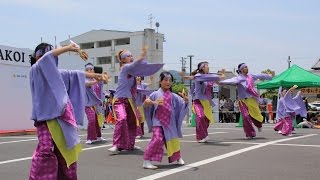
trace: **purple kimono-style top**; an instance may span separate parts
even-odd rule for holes
[[[62,119],[61,118],[65,111],[67,101],[71,103],[73,114],[78,125],[83,125],[84,110],[85,104],[85,73],[81,71],[60,70],[57,68],[58,64],[58,58],[53,55],[51,50],[45,54],[31,67],[30,76],[30,84],[32,99],[32,112],[31,119],[35,121],[44,121],[57,119],[61,127],[68,148],[70,149],[80,142],[78,135],[77,128],[72,124]]]
[[[162,126],[166,141],[170,141],[173,138],[178,138],[178,137],[182,138],[182,134],[181,129],[183,120],[185,116],[188,112],[188,103],[184,102],[183,98],[174,93],[172,93],[172,100],[171,104],[172,108],[170,122],[170,124],[168,128],[162,125],[162,123],[157,119],[155,115],[157,110],[157,105],[152,105],[151,107],[145,108],[146,120],[148,125],[149,131],[150,132],[152,132],[152,127],[155,126]],[[153,101],[155,101],[155,100],[163,97],[164,92],[160,87],[158,90],[151,93],[149,98]]]
[[[100,81],[95,84],[89,87],[86,87],[86,103],[85,105],[90,107],[91,106],[96,106],[97,110],[98,113],[102,113],[102,105],[103,89],[102,91],[103,86],[103,82],[101,81]],[[94,79],[88,78],[86,78],[86,83],[91,81]],[[95,89],[98,88],[98,90]]]
[[[31,67],[30,76],[30,84],[32,99],[32,115],[31,119],[37,121],[44,121],[54,119],[61,116],[64,112],[65,106],[69,98],[72,104],[77,122],[82,124],[84,112],[84,94],[85,92],[84,87],[85,79],[85,75],[83,71],[72,70],[60,70],[57,68],[58,62],[58,58],[52,55],[52,51],[50,51],[45,54]]]
[[[195,75],[194,80],[194,88],[193,92],[194,96],[193,99],[196,100],[196,99],[201,100],[209,100],[209,101],[212,107],[213,106],[215,105],[211,98],[212,90],[207,88],[208,84],[208,83],[212,83],[216,82],[220,80],[220,76],[216,74],[201,74],[199,73]],[[207,92],[208,91],[209,91],[211,92]],[[209,95],[207,94],[209,93]]]
[[[164,64],[151,64],[146,62],[146,60],[141,60],[143,61],[135,61],[131,63],[125,64],[120,71],[118,79],[118,85],[116,89],[115,96],[115,98],[129,98],[133,97],[131,92],[132,88],[137,88],[133,86],[135,86],[136,82],[135,76],[149,76],[155,73],[160,69],[162,68]]]
[[[306,108],[304,104],[301,96],[301,92],[299,91],[295,97],[292,97],[291,93],[288,91],[285,95],[285,96],[280,98],[278,102],[277,116],[279,119],[283,119],[283,118],[292,116],[293,115],[301,115],[302,117],[306,117],[307,113]]]
[[[220,80],[220,84],[224,84],[235,85],[237,86],[238,95],[239,99],[243,99],[253,97],[253,95],[247,91],[248,87],[247,76],[243,75],[244,74],[239,74],[238,76],[228,79],[221,81]],[[259,75],[247,74],[252,76],[253,82],[258,79],[265,79],[269,80],[273,78],[272,77],[266,74],[257,74]]]
[[[135,105],[139,106],[143,106],[142,105],[145,98],[147,96],[139,91],[137,91],[137,96],[135,100]],[[139,84],[137,84],[137,90],[146,90],[147,88],[147,84],[143,83]]]

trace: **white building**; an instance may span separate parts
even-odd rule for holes
[[[127,49],[131,51],[133,55],[136,59],[139,58],[141,51],[143,46],[148,45],[147,60],[152,63],[163,63],[163,42],[165,42],[163,34],[158,33],[153,29],[144,29],[144,31],[129,32],[127,31],[103,30],[93,30],[77,36],[70,39],[78,44],[79,44],[81,48],[85,50],[88,54],[90,59],[87,61],[92,63],[96,66],[100,66],[112,76],[111,81],[105,88],[108,89],[112,89],[116,88],[118,79],[119,69],[120,66],[117,57],[116,58],[118,52],[123,49]],[[157,83],[160,71],[154,76],[153,88],[157,88]],[[64,62],[63,60],[59,62],[61,62],[63,67],[70,67],[70,61]],[[69,44],[69,40],[66,40],[60,43],[61,46]],[[81,62],[82,69],[84,69],[83,63],[85,62]],[[63,56],[59,59],[62,59],[66,56]],[[80,66],[74,65],[75,66],[79,67]]]

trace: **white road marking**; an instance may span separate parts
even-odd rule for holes
[[[4,142],[0,142],[0,146],[2,144],[9,144],[14,143],[21,142],[34,141],[39,139],[24,139],[26,140],[22,140],[10,141]]]
[[[12,159],[13,160],[0,161],[0,165],[5,164],[16,162],[28,160],[32,158],[33,157],[24,157],[26,158]],[[103,145],[91,147],[81,149],[84,151],[96,149],[107,147],[111,147],[113,145],[111,144],[106,144],[108,145]],[[136,140],[136,142],[141,142],[150,141],[150,139],[146,139],[142,140]],[[211,134],[224,133],[226,132],[213,132],[215,133],[211,133]],[[188,135],[183,135],[186,136],[191,136],[196,134],[186,134]],[[109,133],[105,133],[103,134],[107,134]]]
[[[252,146],[238,150],[234,151],[221,155],[217,156],[207,159],[190,164],[165,171],[161,172],[148,176],[138,179],[139,180],[146,180],[157,179],[174,174],[180,172],[184,171],[200,166],[211,163],[217,161],[234,156],[245,152],[257,149],[270,145],[281,142],[298,139],[309,137],[317,135],[318,134],[310,134],[308,135],[300,136],[271,141]]]
[[[273,145],[284,146],[288,146],[303,147],[315,147],[320,148],[320,145],[311,145],[297,144],[275,144]]]
[[[225,128],[211,127],[210,127],[207,129],[213,130],[217,129],[221,129],[224,130],[222,129],[229,130],[239,130],[244,131],[242,130],[244,129],[235,127]],[[181,128],[184,130],[195,130],[195,126],[194,128]]]
[[[263,144],[263,143],[247,142],[239,142],[241,141],[237,142],[238,141],[232,142],[225,141],[227,142],[225,142],[211,141],[209,139],[208,143],[225,144],[243,144],[254,145]],[[272,144],[272,146],[285,146],[302,147],[311,147],[320,148],[320,145],[300,144],[284,144],[278,143],[280,144]],[[199,143],[196,141],[182,140],[179,142],[188,143]],[[203,144],[202,142],[201,144]]]
[[[4,136],[0,137],[0,139],[25,139],[36,138],[36,136]]]
[[[0,162],[0,165],[5,164],[16,162],[18,162],[32,159],[32,157],[27,157],[23,158],[15,159],[3,161]]]
[[[262,143],[246,142],[227,142],[211,141],[210,140],[206,143],[210,143],[223,144],[246,144],[253,145],[262,144]],[[195,141],[189,140],[191,141],[187,140],[182,140],[179,142],[192,143],[198,143],[198,142],[199,141]],[[199,143],[200,144],[207,144],[205,143]]]
[[[207,134],[219,134],[228,133],[226,132],[214,132],[210,133]],[[183,135],[183,137],[195,136],[197,134],[186,134],[188,135]]]
[[[31,141],[35,141],[39,140],[36,138],[35,140],[35,137],[29,137],[34,139],[21,140],[11,141],[0,142],[0,146],[2,144],[9,144],[13,143],[26,142]],[[112,132],[108,133],[102,133],[103,135],[112,134],[114,133]],[[83,134],[79,135],[79,137],[86,136],[88,135],[86,134]],[[25,138],[27,137],[22,137]]]

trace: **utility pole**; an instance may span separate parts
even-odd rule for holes
[[[55,45],[54,48],[57,49],[57,45],[56,41],[56,39],[57,41],[56,36],[54,36]]]
[[[288,65],[288,70],[290,67],[290,62],[291,64],[290,56],[288,56],[288,61],[287,59]]]
[[[191,92],[191,86],[192,82],[190,79],[189,86],[189,104],[192,104],[192,96],[193,92]],[[192,67],[192,58],[195,56],[193,55],[189,55],[186,57],[189,57],[190,61],[190,68],[189,66],[190,70],[190,75],[191,77]],[[192,117],[191,115],[192,109],[190,105],[189,108],[189,115],[187,116]],[[190,123],[192,119],[191,117],[191,120],[189,120]]]
[[[192,67],[192,57],[193,59],[194,55],[188,55],[187,57],[191,58],[190,59],[190,75],[191,77]],[[190,89],[191,87],[191,79],[190,81]]]
[[[185,67],[186,63],[185,59],[187,59],[185,57],[181,57],[181,60],[180,60],[182,64],[182,68],[181,66],[182,69],[181,69],[183,73],[184,75],[186,71],[186,65]],[[184,79],[185,78],[181,77],[181,80],[184,85]]]

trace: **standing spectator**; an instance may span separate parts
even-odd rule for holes
[[[309,111],[309,107],[307,97],[303,97],[303,100],[305,104],[306,110]],[[309,113],[307,113],[307,119],[311,118],[309,117]]]
[[[230,98],[228,99],[227,100],[225,104],[224,103],[224,107],[223,109],[225,113],[225,120],[228,124],[229,123],[234,121],[232,112],[234,107],[233,106],[233,102]]]
[[[221,95],[221,97],[219,101],[219,122],[224,122],[225,118],[225,113],[223,113],[223,109],[226,102],[225,96],[223,95]]]
[[[276,123],[277,119],[276,118],[277,104],[278,98],[275,94],[272,98],[272,105],[273,119],[273,123]]]
[[[263,94],[261,96],[260,94],[259,105],[261,112],[262,117],[263,115],[263,122],[265,123],[269,123],[269,117],[267,111],[267,104],[268,104],[267,100]]]
[[[239,121],[240,114],[239,109],[239,101],[237,96],[236,99],[235,99],[233,107],[234,107],[235,121],[237,124]]]

